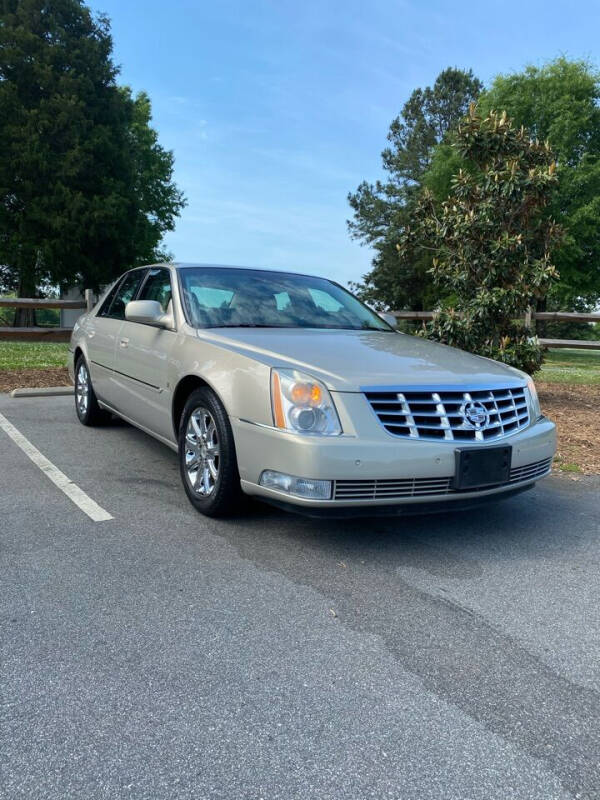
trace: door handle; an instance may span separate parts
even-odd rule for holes
[[[127,338],[122,338],[120,341],[120,347],[125,348],[127,347],[129,343],[129,339]]]

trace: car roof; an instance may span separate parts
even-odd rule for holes
[[[232,269],[265,272],[271,272],[276,274],[295,275],[306,277],[322,277],[313,274],[295,271],[296,270],[288,270],[266,267],[260,267],[241,265],[232,265],[208,263],[176,262],[168,262],[170,263],[147,265],[148,266],[172,266],[179,270],[190,268]]]

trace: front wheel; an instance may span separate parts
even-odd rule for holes
[[[238,509],[242,494],[232,431],[225,409],[213,391],[204,387],[192,391],[182,413],[179,432],[179,459],[181,475],[185,490],[193,506],[204,515],[214,517],[230,515]]]
[[[92,384],[88,366],[83,355],[79,355],[75,367],[75,405],[77,415],[81,423],[87,426],[95,426],[103,424],[110,418],[110,414],[100,408]]]

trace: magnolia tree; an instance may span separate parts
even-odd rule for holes
[[[449,198],[439,205],[428,190],[422,192],[397,247],[401,258],[415,249],[430,253],[432,277],[442,297],[450,297],[423,331],[426,337],[495,359],[532,373],[542,364],[542,349],[522,320],[528,307],[545,295],[558,273],[551,259],[551,252],[561,239],[561,230],[543,211],[550,201],[556,184],[555,160],[549,144],[531,140],[525,128],[515,128],[504,113],[491,112],[484,119],[478,115],[476,105],[472,103],[468,115],[460,125],[453,143],[466,164],[453,178]]]

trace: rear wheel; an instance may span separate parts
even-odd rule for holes
[[[215,517],[231,515],[238,509],[242,494],[232,431],[225,409],[213,391],[205,387],[193,390],[187,401],[182,414],[179,433],[179,457],[181,476],[187,495],[195,509],[208,516]]]
[[[95,426],[103,424],[110,418],[110,414],[100,408],[92,384],[88,366],[83,355],[79,355],[75,367],[75,404],[77,415],[81,423],[87,426]]]

